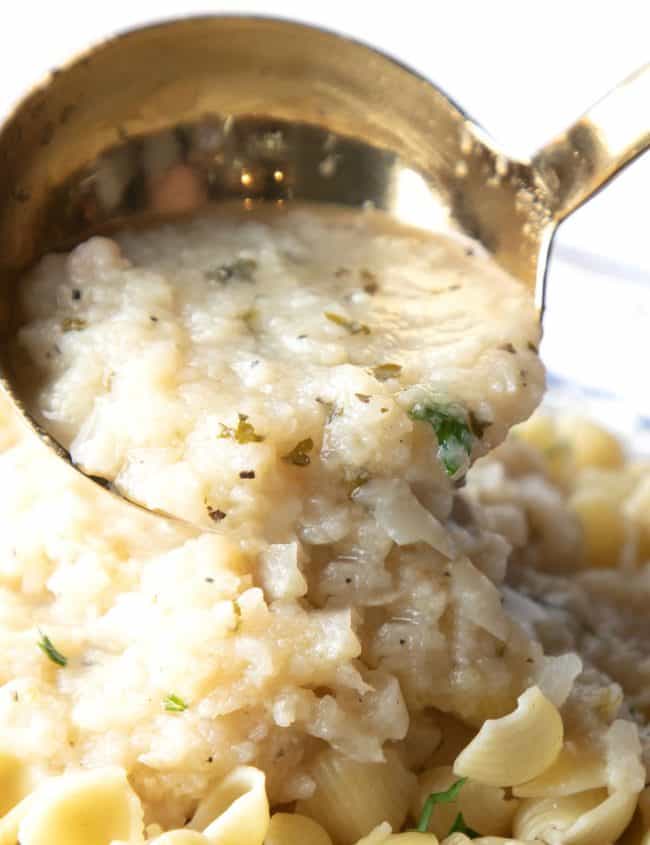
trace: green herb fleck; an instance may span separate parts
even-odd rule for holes
[[[467,421],[467,415],[463,408],[456,405],[431,402],[416,402],[408,412],[410,418],[417,421],[427,422],[431,425],[438,440],[438,455],[447,473],[451,477],[455,476],[464,464],[465,458],[470,455],[474,439]]]
[[[324,316],[330,321],[346,329],[352,335],[361,334],[370,335],[370,328],[365,324],[354,320],[350,320],[340,315],[333,312],[324,312]]]
[[[167,696],[163,699],[163,705],[165,710],[171,712],[184,712],[188,707],[187,703],[180,697],[172,693]]]
[[[207,506],[208,516],[215,522],[220,522],[226,518],[227,514],[223,511],[217,508],[212,508],[211,506]]]
[[[460,790],[467,780],[467,778],[461,778],[451,785],[448,790],[441,792],[434,792],[429,795],[423,806],[417,827],[418,832],[426,833],[429,827],[430,822],[435,804],[450,803],[455,801]]]
[[[387,363],[376,366],[372,369],[372,373],[377,380],[381,382],[384,382],[390,379],[398,378],[402,371],[402,366],[392,363]]]
[[[67,666],[67,657],[57,650],[48,636],[39,631],[41,638],[38,642],[38,646],[47,656],[51,661],[62,667]]]
[[[450,836],[454,833],[461,833],[471,840],[479,837],[482,835],[469,827],[465,822],[462,812],[459,812],[456,817],[447,835]]]
[[[307,453],[313,450],[314,444],[312,438],[307,438],[296,444],[296,446],[287,454],[281,457],[283,461],[302,467],[309,465],[311,460]]]
[[[81,318],[73,317],[68,317],[63,320],[62,324],[62,328],[64,332],[75,331],[79,331],[84,330],[87,326],[87,322]]]
[[[254,282],[254,274],[258,267],[257,261],[249,258],[239,258],[228,264],[225,264],[205,272],[205,277],[209,280],[224,283],[234,279],[249,282]]]
[[[221,423],[221,432],[219,435],[219,439],[233,439],[240,444],[244,444],[254,442],[261,442],[265,440],[264,436],[258,434],[255,430],[253,425],[248,422],[248,417],[246,414],[238,413],[238,426],[234,429]]]

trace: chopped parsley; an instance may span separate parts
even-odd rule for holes
[[[314,444],[312,438],[307,438],[295,444],[297,445],[287,454],[281,457],[283,460],[296,466],[304,467],[310,464],[311,460],[307,453],[313,450]]]
[[[87,322],[81,318],[73,317],[68,317],[63,320],[62,324],[62,328],[64,332],[75,331],[79,331],[84,330],[87,326]]]
[[[390,379],[398,378],[402,371],[402,366],[392,363],[386,363],[377,366],[372,369],[373,376],[379,381],[384,382]]]
[[[472,839],[480,837],[482,835],[469,827],[465,822],[462,812],[459,812],[456,817],[447,835],[448,837],[454,833],[463,833],[467,838]]]
[[[244,258],[239,258],[230,263],[222,265],[214,269],[205,272],[205,277],[209,280],[224,283],[234,279],[249,282],[254,282],[254,274],[258,266],[256,259]]]
[[[461,778],[451,785],[446,791],[440,792],[434,792],[429,795],[424,804],[421,813],[417,826],[417,832],[426,833],[428,829],[435,804],[450,803],[456,800],[460,790],[467,780],[467,778]]]
[[[188,708],[188,704],[180,697],[172,693],[163,699],[163,705],[165,710],[171,712],[183,712]]]
[[[370,335],[370,328],[365,324],[354,320],[350,320],[343,316],[333,312],[324,312],[324,316],[330,321],[346,329],[352,335],[361,334]]]
[[[407,413],[412,420],[430,423],[438,440],[438,455],[447,473],[451,477],[455,476],[465,463],[471,452],[474,440],[474,436],[469,427],[467,412],[460,406],[448,403],[440,403],[432,401],[415,403]]]
[[[238,413],[238,423],[236,428],[232,428],[221,423],[221,432],[218,438],[233,439],[240,444],[244,444],[254,442],[263,442],[264,436],[258,434],[255,430],[253,425],[249,422],[246,414]]]
[[[49,637],[41,632],[40,631],[41,637],[37,644],[39,648],[43,651],[50,660],[61,667],[65,667],[68,661],[66,656],[63,655],[53,644]]]

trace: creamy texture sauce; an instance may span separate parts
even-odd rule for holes
[[[295,483],[296,472],[284,459],[302,440],[314,442],[309,457],[329,477],[405,473],[413,460],[414,436],[419,428],[407,414],[418,400],[460,404],[478,424],[471,452],[478,456],[502,440],[509,426],[527,416],[540,398],[544,374],[535,350],[540,336],[537,317],[525,289],[469,244],[394,226],[376,213],[277,211],[205,219],[117,237],[116,242],[96,239],[65,256],[51,256],[39,265],[24,285],[25,326],[18,337],[35,414],[68,448],[86,472],[112,479],[130,497],[200,524],[209,525],[208,508],[226,514],[224,528],[238,528],[255,519],[262,534],[278,526],[278,511],[271,504]],[[237,430],[240,413],[247,416],[246,445],[224,435]],[[253,470],[256,480],[238,477]],[[284,526],[288,528],[295,514],[288,514]]]

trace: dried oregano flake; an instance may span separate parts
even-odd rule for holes
[[[87,321],[81,318],[75,317],[65,317],[62,322],[62,329],[64,332],[77,331],[81,331],[87,328]]]
[[[390,379],[398,378],[402,372],[402,368],[400,365],[393,363],[385,363],[372,368],[372,375],[379,381],[384,382]]]
[[[238,423],[236,428],[232,428],[220,422],[222,432],[218,435],[220,439],[232,439],[241,444],[245,444],[253,442],[263,442],[265,437],[257,433],[254,427],[248,420],[248,415],[240,413],[238,413]]]
[[[307,438],[297,443],[291,451],[282,457],[284,461],[300,467],[304,467],[310,464],[311,460],[307,453],[313,450],[314,444],[312,438]]]
[[[355,320],[351,320],[337,313],[328,311],[323,314],[328,320],[346,329],[350,334],[355,335],[359,334],[370,335],[370,328],[365,324]]]
[[[251,258],[238,258],[231,262],[206,271],[204,274],[207,280],[223,283],[225,283],[233,279],[248,282],[253,282],[255,272],[258,268],[258,264],[256,260]]]

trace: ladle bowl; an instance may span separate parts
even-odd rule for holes
[[[243,203],[307,201],[382,209],[401,222],[432,230],[451,227],[481,242],[497,261],[529,287],[541,315],[549,250],[557,225],[650,144],[650,65],[628,78],[528,161],[508,158],[495,142],[444,93],[410,69],[370,47],[337,34],[278,19],[215,16],[183,19],[138,29],[106,41],[50,75],[18,105],[0,131],[0,372],[2,388],[35,432],[69,462],[71,456],[26,412],[8,351],[17,322],[16,291],[22,273],[45,252],[69,248],[94,233],[195,212],[228,199]]]

